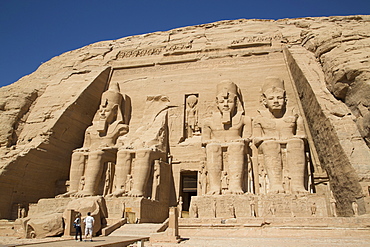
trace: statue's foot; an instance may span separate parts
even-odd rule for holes
[[[237,189],[233,190],[229,190],[225,193],[227,194],[240,195],[244,194],[244,192],[240,189]]]
[[[274,188],[273,186],[269,192],[270,193],[277,194],[281,193],[285,193],[285,191],[283,187],[281,186],[275,186]]]
[[[220,194],[220,190],[212,190],[208,192],[207,191],[207,195],[219,195]]]
[[[75,193],[74,197],[80,198],[85,197],[91,196],[95,195],[91,192],[84,191],[80,191],[80,192]]]
[[[107,195],[107,197],[120,197],[128,194],[123,190],[117,190],[112,193]]]
[[[309,192],[303,188],[298,189],[294,190],[293,189],[293,194],[308,194]]]
[[[70,197],[75,195],[77,191],[69,191],[69,192],[59,195],[56,196],[56,198],[63,198]]]
[[[133,190],[129,192],[128,195],[128,196],[133,197],[143,197],[144,196],[143,192],[142,192],[138,190]]]

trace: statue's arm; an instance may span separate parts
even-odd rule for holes
[[[296,134],[295,136],[302,139],[306,139],[307,137],[305,133],[304,125],[303,120],[303,118],[301,116],[297,115],[297,120],[296,124],[297,124]]]
[[[262,133],[263,133],[261,125],[258,121],[255,121],[253,124],[253,142],[256,147],[258,147],[262,144],[263,140]]]
[[[212,131],[210,126],[209,124],[205,124],[203,127],[202,138],[202,144],[205,145],[209,143],[211,139],[211,135]]]
[[[85,132],[85,135],[83,147],[82,149],[86,149],[90,147],[91,145],[91,134],[90,136],[91,127],[88,127]]]
[[[251,140],[252,134],[252,119],[250,117],[246,116],[244,118],[244,123],[242,137],[245,141],[249,142]]]
[[[129,130],[129,125],[125,124],[122,124],[119,128],[119,136],[121,136],[127,134]]]

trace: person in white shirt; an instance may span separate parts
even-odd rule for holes
[[[90,236],[90,241],[94,241],[92,239],[93,234],[94,218],[92,217],[90,211],[89,213],[88,211],[87,216],[84,220],[85,226],[85,241],[87,240],[87,236],[91,235]]]
[[[75,240],[78,241],[78,235],[80,239],[80,241],[82,241],[82,237],[81,222],[81,215],[82,214],[78,213],[77,214],[74,221],[74,226],[76,231],[75,234]]]

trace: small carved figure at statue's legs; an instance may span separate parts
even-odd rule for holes
[[[290,183],[292,193],[309,193],[305,188],[304,184],[306,163],[305,157],[304,146],[304,141],[300,139],[294,139],[287,142],[287,163],[289,166],[288,168],[290,175],[289,177],[291,178]]]
[[[229,176],[229,185],[228,192],[226,193],[235,194],[243,194],[243,182],[244,160],[244,143],[234,142],[229,144],[228,149]]]
[[[198,218],[198,206],[195,204],[191,204],[190,207],[189,211],[190,215],[189,214],[190,218]]]
[[[151,169],[150,155],[152,151],[153,150],[147,149],[143,149],[141,150],[137,150],[136,153],[136,158],[133,170],[134,177],[133,178],[133,187],[131,191],[129,192],[129,196],[140,197],[140,196],[144,196],[146,187],[150,173]]]
[[[209,190],[207,194],[212,195],[217,195],[221,193],[221,182],[222,160],[222,152],[221,145],[215,143],[211,143],[206,146],[207,168],[209,180]]]
[[[80,152],[74,152],[72,155],[71,160],[70,181],[70,188],[68,192],[64,194],[57,196],[58,197],[68,197],[78,192],[80,185],[81,177],[82,177],[84,173],[85,163],[85,157],[84,153]]]
[[[125,188],[127,176],[131,171],[132,158],[130,150],[119,150],[117,154],[116,171],[116,187],[115,191],[109,196],[114,196],[118,197],[121,196],[126,193],[127,189]]]
[[[274,141],[264,141],[261,146],[263,154],[264,160],[264,164],[269,179],[270,185],[270,192],[273,193],[284,193],[284,190],[282,184],[282,169],[281,150],[280,145],[278,142]]]
[[[85,185],[83,191],[76,193],[76,197],[92,196],[97,194],[97,189],[99,185],[99,179],[102,177],[103,167],[102,161],[104,153],[103,151],[94,151],[89,153],[89,155],[85,173]]]

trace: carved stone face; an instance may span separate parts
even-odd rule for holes
[[[222,112],[228,112],[233,113],[235,109],[236,105],[236,96],[235,96],[232,94],[227,94],[227,96],[219,95],[216,97],[216,101],[218,109]]]
[[[116,105],[106,104],[100,106],[99,113],[100,121],[105,121],[103,122],[111,123],[113,122],[116,115],[115,106]]]
[[[187,98],[187,103],[190,108],[192,108],[197,104],[197,100],[198,101],[196,96],[192,95]]]
[[[265,96],[263,100],[264,105],[272,112],[275,111],[280,111],[284,109],[286,101],[285,95],[285,91],[281,89],[276,88],[274,89],[265,90],[267,91],[264,94]]]

